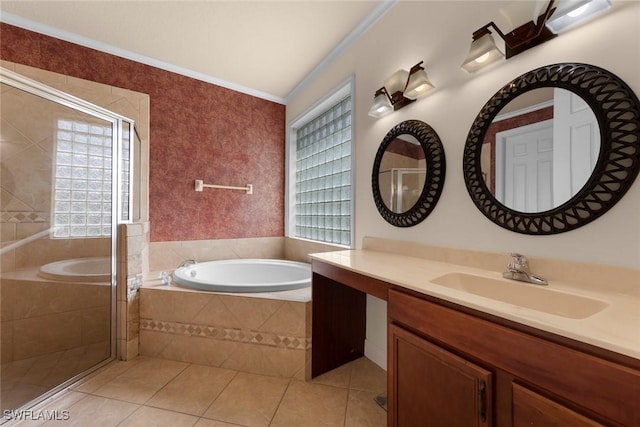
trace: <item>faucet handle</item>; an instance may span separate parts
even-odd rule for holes
[[[528,260],[525,255],[513,252],[513,253],[509,254],[514,258],[514,262],[509,264],[510,268],[512,267],[510,266],[527,266],[528,264]]]

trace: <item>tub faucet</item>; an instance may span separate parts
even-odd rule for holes
[[[197,261],[194,259],[188,259],[184,261],[177,267],[180,268],[185,267],[197,264]]]
[[[525,256],[517,253],[511,253],[511,255],[514,259],[512,263],[508,263],[508,271],[503,272],[503,277],[506,278],[530,283],[538,285],[548,285],[548,282],[543,278],[533,274],[530,271],[528,260]]]

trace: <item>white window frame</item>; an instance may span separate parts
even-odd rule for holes
[[[355,248],[355,144],[355,76],[351,76],[294,119],[287,125],[285,159],[286,164],[285,185],[285,236],[291,238],[310,241],[345,248]],[[333,107],[345,97],[351,97],[351,167],[350,234],[350,246],[299,237],[295,235],[296,181],[296,154],[297,130],[326,111]]]

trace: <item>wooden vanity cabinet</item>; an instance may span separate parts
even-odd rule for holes
[[[491,426],[491,414],[492,376],[491,372],[473,364],[414,334],[392,324],[389,328],[390,352],[389,366],[393,373],[393,385],[390,389],[389,398],[389,415],[392,419],[390,425],[403,426]]]
[[[405,427],[422,426],[572,426],[640,426],[640,371],[635,360],[621,356],[626,363],[618,363],[615,355],[610,359],[574,347],[571,340],[544,333],[540,335],[511,326],[508,321],[495,321],[487,315],[426,296],[390,288],[388,300],[388,425]]]

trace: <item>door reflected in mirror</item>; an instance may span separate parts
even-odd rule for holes
[[[408,134],[400,134],[390,142],[384,153],[381,162],[378,176],[381,196],[382,200],[387,208],[394,213],[404,213],[411,209],[418,201],[423,190],[426,178],[426,158],[424,149],[416,137]]]
[[[600,132],[596,116],[586,102],[579,95],[564,89],[547,87],[532,90],[518,96],[502,108],[489,127],[484,137],[481,154],[482,175],[487,188],[498,201],[512,210],[525,213],[535,213],[551,210],[567,202],[582,189],[591,176],[599,156],[600,146]]]

